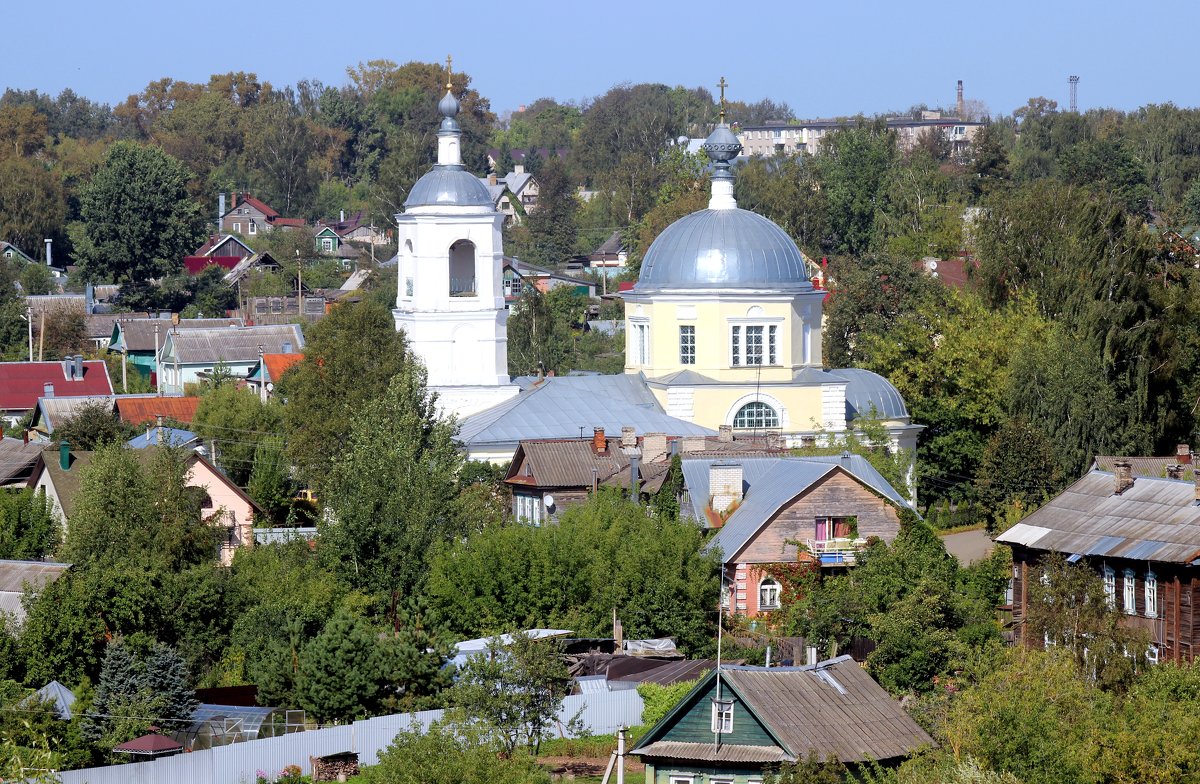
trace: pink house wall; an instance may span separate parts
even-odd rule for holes
[[[234,552],[238,547],[252,547],[254,543],[253,529],[254,521],[254,508],[229,482],[206,463],[197,459],[189,469],[187,477],[188,486],[205,488],[212,502],[211,508],[203,510],[204,518],[214,524],[220,524],[228,529],[228,533],[220,548],[220,561],[223,566],[231,565]]]

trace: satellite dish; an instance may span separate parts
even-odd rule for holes
[[[552,510],[555,506],[555,500],[553,496],[549,494],[543,496],[543,502],[545,506],[548,510]]]

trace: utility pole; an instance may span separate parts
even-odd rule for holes
[[[297,312],[299,313],[303,311],[302,304],[302,262],[299,249],[296,250],[297,272]]]
[[[26,317],[28,333],[28,358],[31,363],[33,360],[33,338],[32,315],[32,307],[27,304],[26,311]]]
[[[43,308],[40,313],[40,320],[38,346],[38,360],[39,362],[43,361],[44,353],[43,351],[44,347],[45,319],[45,309]]]
[[[1077,98],[1078,84],[1081,78],[1077,75],[1069,75],[1069,82],[1070,93],[1069,102],[1069,111],[1073,113],[1078,113],[1078,108]]]

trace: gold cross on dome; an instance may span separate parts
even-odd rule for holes
[[[720,92],[720,122],[724,124],[725,118],[726,107],[725,94],[725,88],[729,86],[724,77],[722,76],[718,85]]]
[[[447,76],[447,80],[446,89],[451,91],[452,87],[452,56],[448,55],[446,59]]]

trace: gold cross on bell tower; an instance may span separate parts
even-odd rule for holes
[[[718,84],[720,92],[720,121],[723,125],[725,121],[726,106],[725,95],[725,89],[728,85],[723,75]]]
[[[449,91],[452,90],[452,56],[448,55],[446,59],[447,77],[446,89]]]

